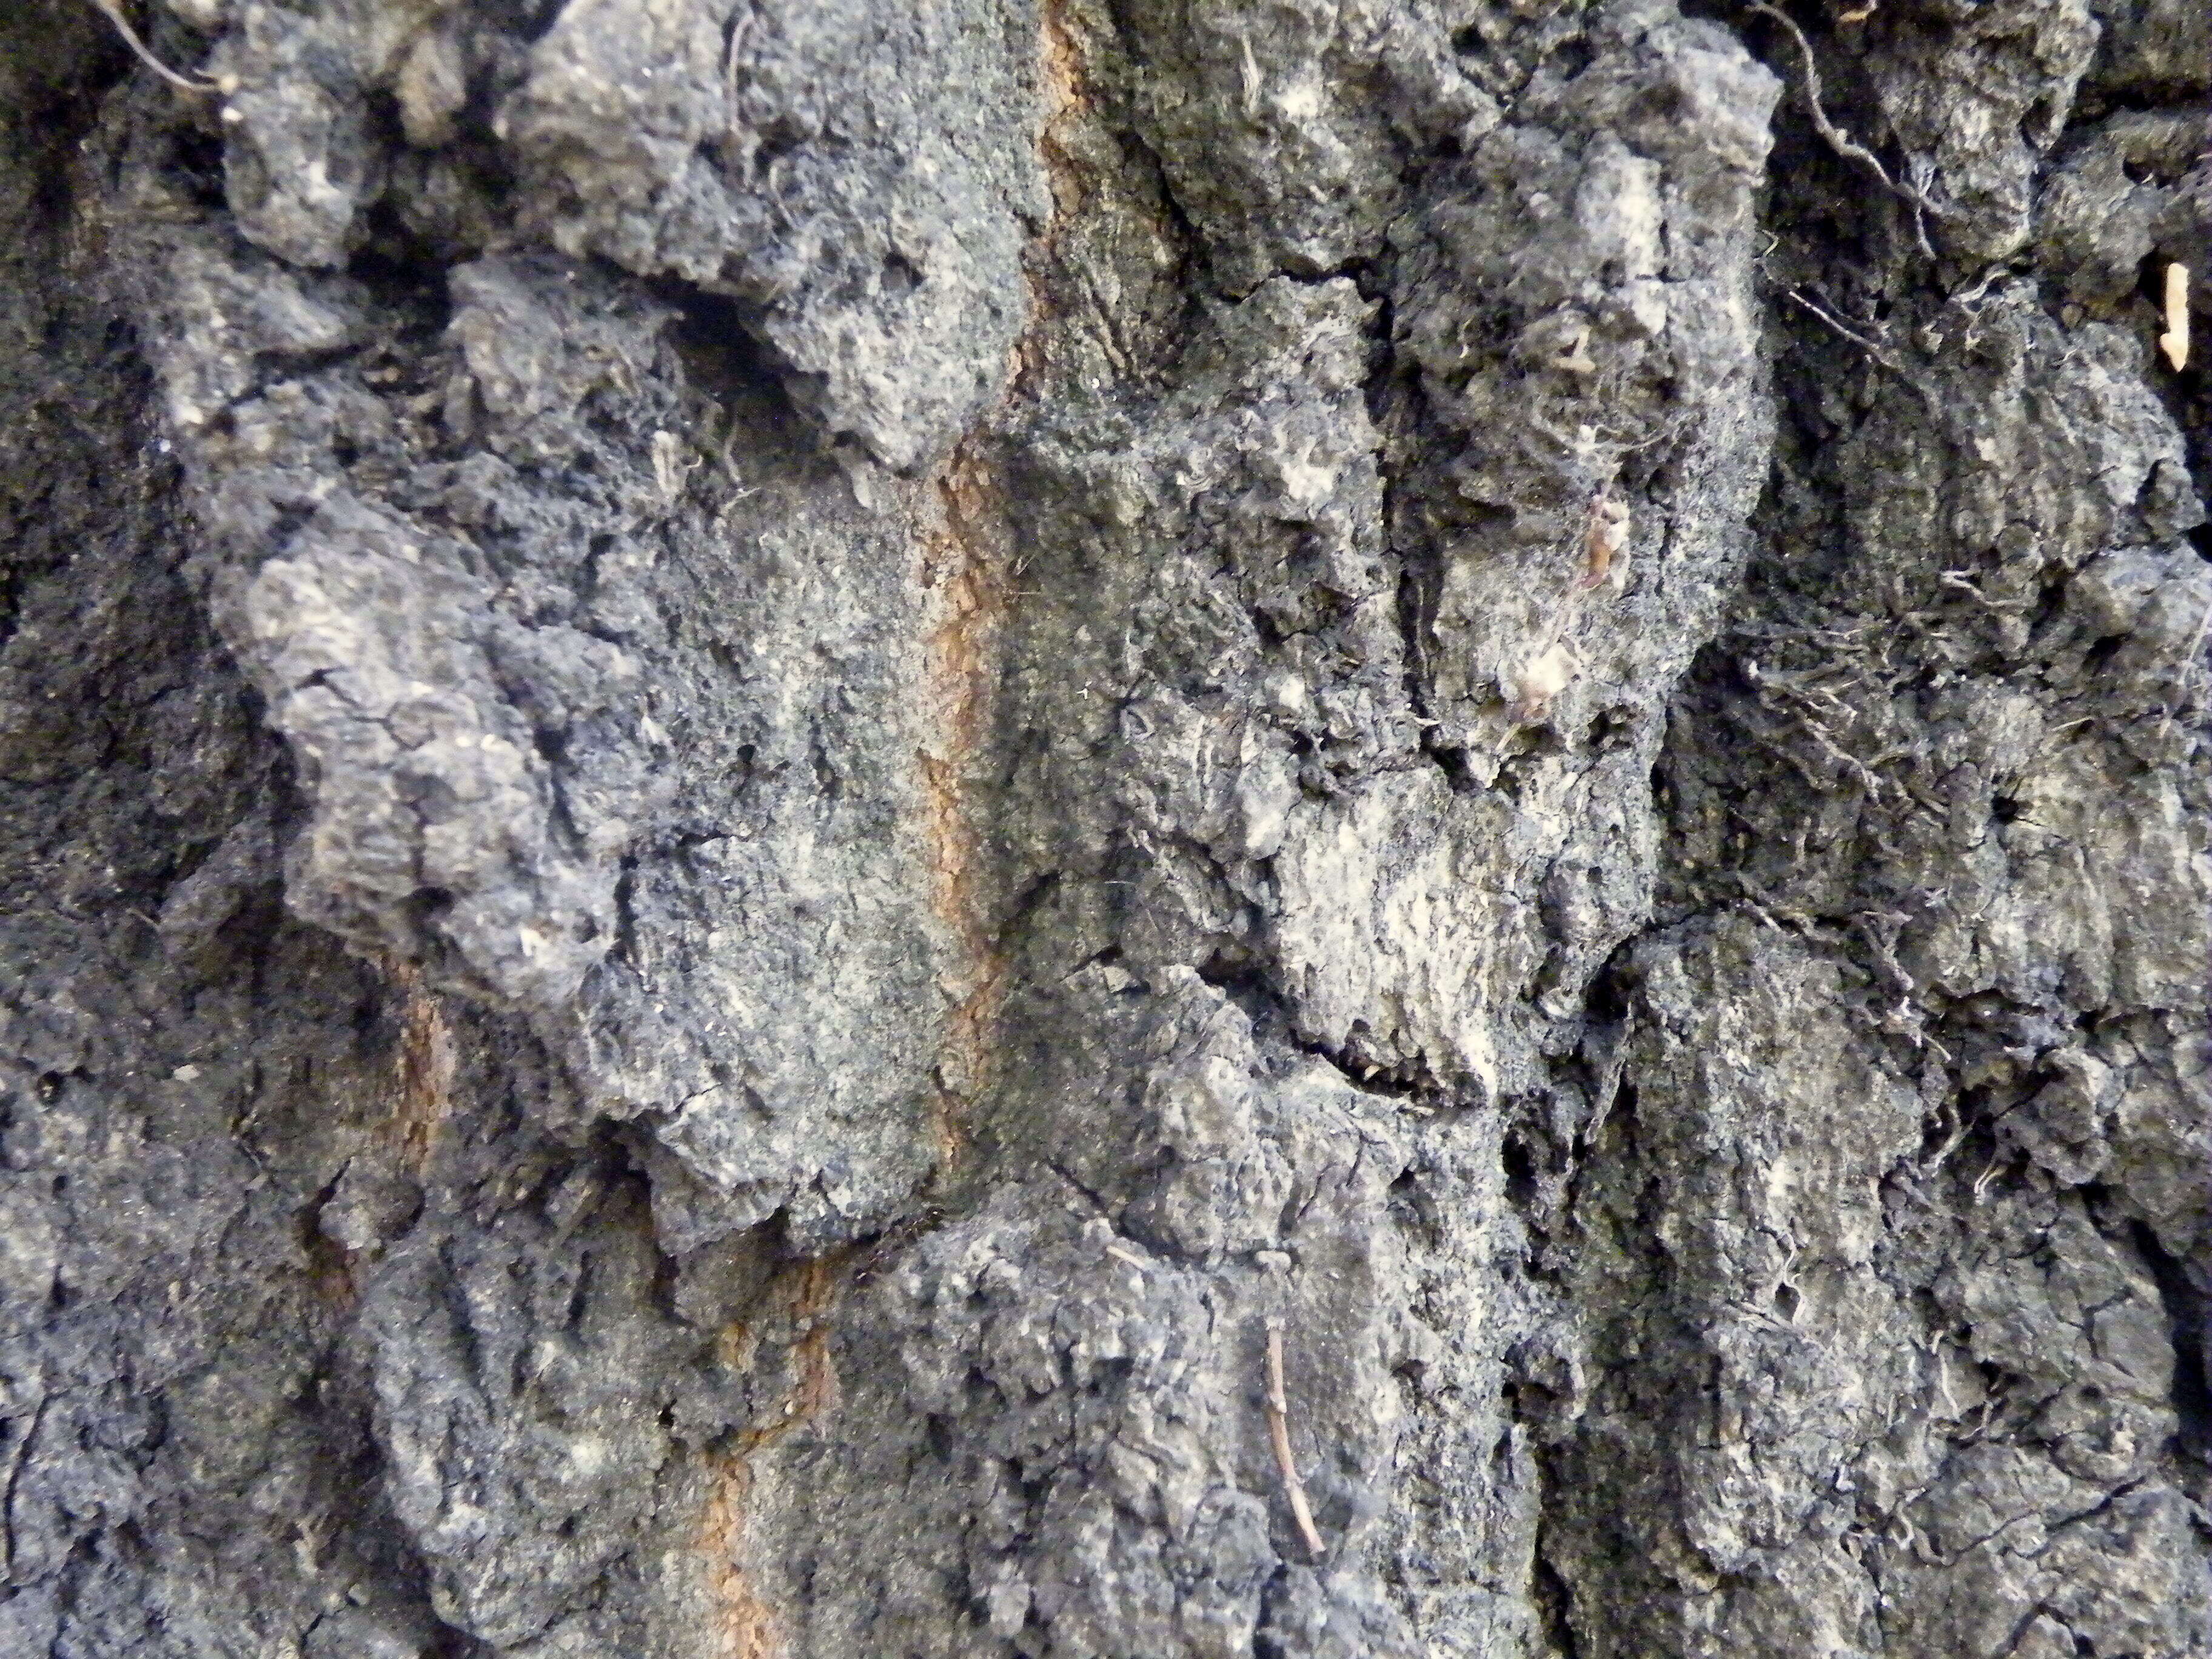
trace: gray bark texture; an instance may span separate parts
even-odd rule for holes
[[[0,0],[0,1655],[339,1659],[2203,1659],[2212,1653],[2212,1055],[2209,1055],[2212,392],[2179,325],[2212,327],[2212,8],[2188,0]]]

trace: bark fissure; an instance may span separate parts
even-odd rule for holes
[[[2208,404],[2169,300],[2202,309],[2210,39],[2180,0],[1908,0],[1834,12],[1650,0],[1268,9],[1240,0],[587,0],[521,20],[504,0],[161,0],[132,27],[211,98],[137,64],[100,5],[0,13],[0,1649],[100,1652],[968,1659],[2207,1656],[2206,1191]]]

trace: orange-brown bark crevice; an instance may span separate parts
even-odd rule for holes
[[[1048,0],[1042,9],[1040,66],[1045,115],[1037,144],[1054,197],[1056,218],[1074,213],[1083,196],[1080,172],[1068,140],[1067,124],[1092,115],[1096,110],[1080,53],[1061,4]]]
[[[1079,43],[1062,3],[1044,0],[1037,47],[1042,114],[1036,144],[1054,203],[1025,261],[1030,311],[997,410],[952,452],[922,507],[921,577],[927,610],[923,676],[926,730],[918,760],[932,908],[951,948],[940,980],[952,1005],[938,1064],[931,1127],[942,1168],[956,1166],[968,1142],[973,1108],[996,1078],[997,1023],[1005,1002],[1008,968],[997,933],[988,821],[999,649],[1014,602],[1015,531],[991,428],[1013,406],[1037,394],[1046,341],[1062,326],[1044,276],[1061,232],[1091,195],[1074,128],[1096,118]]]
[[[428,988],[416,965],[396,961],[388,965],[388,976],[402,999],[389,1127],[405,1165],[418,1173],[426,1167],[449,1109],[456,1065],[451,1031],[436,998]]]
[[[939,979],[951,1006],[937,1066],[931,1127],[942,1164],[956,1164],[968,1139],[966,1116],[994,1078],[995,1024],[1004,997],[1006,966],[997,941],[985,792],[990,786],[998,644],[1011,605],[1011,527],[986,439],[972,438],[958,447],[936,481],[922,547],[921,581],[927,611],[922,659],[924,732],[918,758],[930,904],[946,945]]]
[[[746,1502],[751,1482],[750,1466],[744,1455],[727,1455],[719,1460],[702,1525],[701,1544],[708,1565],[708,1587],[719,1613],[718,1630],[710,1649],[731,1659],[774,1659],[785,1650],[772,1613],[751,1584],[741,1565],[746,1551]]]
[[[1048,275],[1062,232],[1093,195],[1077,131],[1096,118],[1096,107],[1075,34],[1060,0],[1047,0],[1042,8],[1038,62],[1039,84],[1043,110],[1035,147],[1053,200],[1049,218],[1034,240],[1023,264],[1028,302],[1028,325],[1012,349],[1008,398],[1036,396],[1043,373],[1046,337],[1060,322]]]
[[[791,1383],[779,1404],[764,1420],[747,1425],[714,1461],[698,1542],[707,1564],[708,1586],[719,1613],[712,1650],[729,1659],[775,1659],[787,1650],[775,1616],[744,1568],[750,1552],[748,1503],[754,1483],[753,1457],[793,1431],[836,1409],[838,1386],[827,1317],[836,1299],[845,1267],[856,1253],[845,1251],[799,1263],[770,1296],[788,1296],[795,1334],[790,1353]],[[757,1346],[757,1333],[743,1324],[725,1330],[719,1346],[725,1364],[746,1364]]]

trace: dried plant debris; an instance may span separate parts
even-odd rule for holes
[[[2212,956],[2205,386],[2187,347],[2207,232],[2203,8],[2180,0],[1275,6],[1240,0],[149,0],[123,52],[109,7],[0,5],[0,1652],[930,1659],[1710,1659],[1716,1654],[2212,1659],[2203,1382],[2212,1252],[2203,965]]]

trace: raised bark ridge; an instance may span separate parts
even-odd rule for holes
[[[1213,1656],[2202,1656],[2212,1653],[2206,1309],[2212,1293],[2204,378],[2158,355],[2167,266],[2210,267],[2212,33],[2192,0],[1935,0],[1849,8],[953,0],[157,0],[138,33],[206,94],[148,72],[94,6],[0,16],[0,1650],[13,1654]]]

